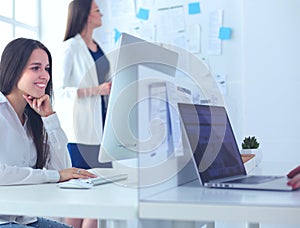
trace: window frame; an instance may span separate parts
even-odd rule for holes
[[[16,4],[15,0],[12,0],[12,18],[6,17],[0,14],[0,21],[3,22],[4,22],[12,26],[13,38],[16,38],[16,27],[22,28],[33,32],[36,34],[37,39],[40,39],[41,35],[41,0],[36,0],[37,8],[36,6],[37,10],[36,26],[35,26],[21,22],[23,21],[16,20],[16,13],[15,15],[16,8]]]

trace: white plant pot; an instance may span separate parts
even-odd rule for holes
[[[260,148],[256,149],[243,149],[241,150],[241,154],[255,154],[255,158],[254,156],[255,160],[256,166],[260,164],[262,160],[263,155],[262,154],[262,150],[261,152]]]

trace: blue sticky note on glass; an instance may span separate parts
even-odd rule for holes
[[[189,3],[188,6],[188,12],[190,15],[195,14],[200,14],[200,2],[192,2],[194,3]]]
[[[223,40],[227,40],[231,39],[231,28],[225,27],[221,27],[219,31],[219,39]]]
[[[144,20],[148,20],[149,16],[149,10],[148,9],[140,8],[136,16],[138,18]]]
[[[114,41],[115,43],[119,40],[121,36],[121,32],[117,29],[115,27],[114,32]]]

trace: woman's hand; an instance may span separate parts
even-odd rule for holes
[[[80,88],[77,90],[77,94],[79,98],[94,96],[105,95],[109,95],[110,93],[112,82],[106,82],[94,87],[84,88]]]
[[[294,189],[299,188],[300,188],[300,166],[298,166],[298,167],[290,171],[287,175],[288,178],[292,178],[286,183]]]
[[[46,117],[54,113],[52,109],[52,107],[49,95],[47,94],[45,94],[39,98],[35,98],[29,95],[23,95],[24,98],[33,110],[35,110],[40,116],[45,117]]]
[[[92,88],[92,95],[109,95],[111,88],[112,82],[107,82],[103,83],[98,86]]]
[[[96,175],[87,171],[87,170],[76,168],[72,167],[74,168],[70,168],[59,170],[60,178],[59,182],[68,181],[66,180],[82,178],[85,179],[89,178],[93,178],[97,177]]]
[[[112,82],[107,82],[103,83],[100,85],[99,86],[99,95],[109,95],[111,88]]]

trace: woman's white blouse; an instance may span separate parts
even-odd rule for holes
[[[49,157],[45,169],[34,169],[36,161],[36,149],[33,141],[28,132],[27,120],[23,126],[18,118],[16,113],[4,95],[0,92],[0,172],[0,185],[37,184],[51,182],[58,182],[60,177],[58,170],[71,167],[71,162],[69,154],[67,150],[67,138],[60,126],[58,118],[56,114],[53,114],[47,117],[42,118],[45,128],[48,134],[48,142],[50,146]]]

